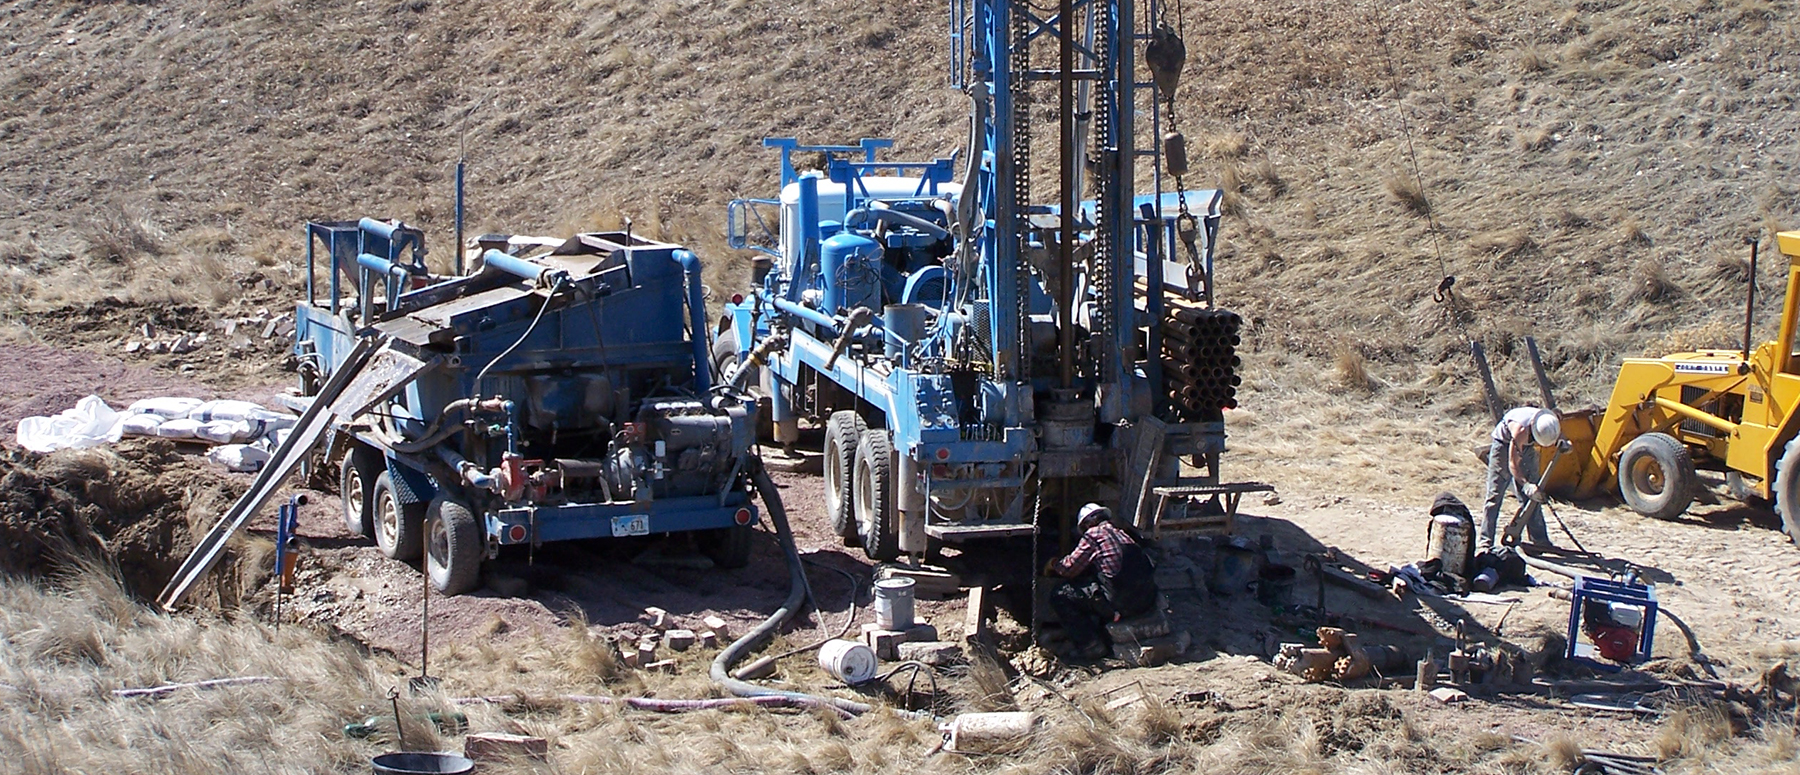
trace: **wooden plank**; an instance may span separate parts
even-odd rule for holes
[[[987,587],[978,586],[969,588],[964,627],[964,640],[973,645],[986,645],[988,641],[988,634],[985,622],[985,612],[987,605]]]
[[[1130,510],[1131,524],[1140,529],[1151,529],[1144,507],[1161,456],[1167,425],[1154,417],[1144,417],[1141,421],[1125,480],[1126,490],[1121,497],[1121,507]],[[1130,476],[1135,471],[1140,476]]]

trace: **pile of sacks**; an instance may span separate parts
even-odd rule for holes
[[[235,471],[258,471],[298,419],[292,415],[274,411],[252,402],[171,397],[146,398],[133,403],[122,412],[114,410],[98,397],[91,395],[55,417],[27,417],[19,422],[17,437],[20,446],[33,452],[46,453],[61,449],[83,448],[116,442],[126,436],[155,437],[220,445],[209,452],[208,458]]]

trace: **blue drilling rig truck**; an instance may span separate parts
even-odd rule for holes
[[[776,442],[793,444],[802,418],[823,425],[824,496],[834,531],[875,560],[916,559],[945,545],[1041,536],[1069,543],[1075,509],[1096,500],[1146,531],[1168,533],[1235,510],[1240,495],[1269,487],[1220,481],[1224,410],[1236,407],[1239,317],[1214,305],[1213,259],[1223,194],[1183,186],[1189,160],[1174,110],[1186,49],[1160,0],[1067,0],[1050,9],[1016,0],[951,0],[951,82],[971,100],[968,144],[951,157],[907,162],[880,158],[893,141],[872,138],[841,145],[805,145],[790,137],[764,140],[779,155],[779,196],[731,201],[726,217],[731,246],[758,251],[750,289],[726,308],[713,358],[732,383],[757,386],[769,403]],[[1059,107],[1052,127],[1033,126],[1049,103]]]

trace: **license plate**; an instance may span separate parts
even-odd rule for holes
[[[615,537],[648,535],[648,515],[632,515],[629,516],[612,517],[612,534]]]

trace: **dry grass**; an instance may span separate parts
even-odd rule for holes
[[[1423,217],[1430,213],[1431,208],[1425,191],[1417,179],[1409,174],[1395,174],[1384,178],[1384,185],[1389,196],[1406,210],[1415,215]]]

